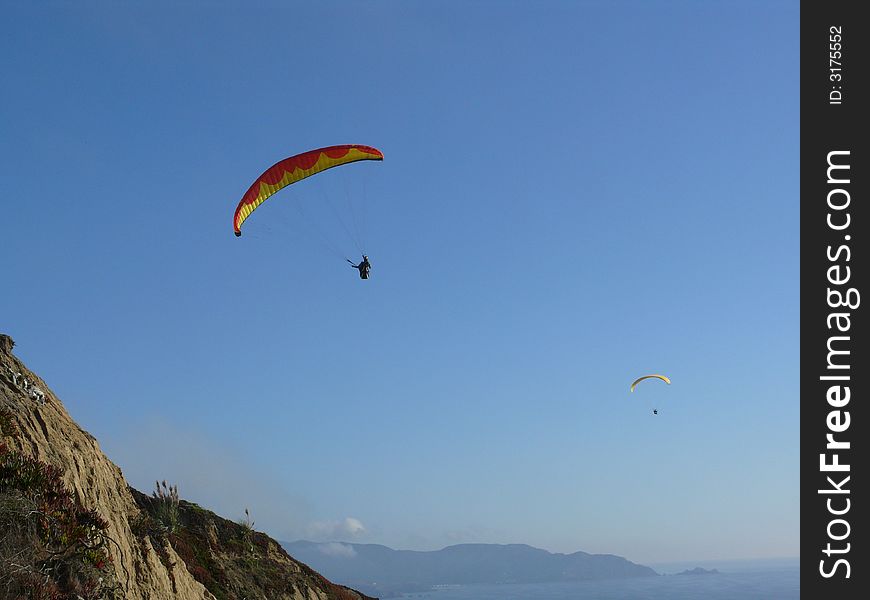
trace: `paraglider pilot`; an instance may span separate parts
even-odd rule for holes
[[[363,255],[363,260],[358,264],[354,264],[351,260],[347,259],[351,266],[359,270],[359,274],[361,279],[368,279],[371,266],[367,255]]]

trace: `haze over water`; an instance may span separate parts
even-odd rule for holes
[[[631,579],[564,583],[451,586],[441,587],[431,592],[407,594],[402,598],[423,598],[434,600],[695,600],[794,600],[800,598],[800,585],[799,568],[796,563],[788,566],[770,566],[763,569],[753,570],[749,567],[741,571],[724,571],[716,574],[694,575],[666,575]]]

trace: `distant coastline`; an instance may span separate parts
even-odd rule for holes
[[[654,577],[660,575],[653,568],[634,563],[622,557],[608,554],[591,554],[580,551],[569,554],[555,553],[523,544],[460,544],[433,551],[396,550],[382,545],[338,542],[319,543],[303,541],[281,543],[290,555],[307,564],[333,581],[352,586],[368,594],[385,598],[411,592],[422,592],[454,586],[497,584],[526,584]]]

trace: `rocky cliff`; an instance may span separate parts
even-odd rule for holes
[[[127,485],[120,469],[103,454],[95,438],[76,424],[44,381],[12,354],[13,340],[0,333],[0,449],[3,460],[0,473],[0,507],[5,524],[20,532],[18,537],[0,536],[0,598],[7,598],[13,582],[27,568],[32,581],[64,576],[67,587],[74,578],[68,571],[58,574],[64,564],[57,556],[71,556],[76,545],[82,562],[90,565],[102,587],[93,597],[137,600],[172,599],[250,599],[363,600],[368,598],[357,591],[333,584],[286,553],[277,542],[243,524],[228,521],[192,503],[138,492]],[[66,492],[69,519],[42,514],[39,520],[23,523],[50,499],[54,507]],[[16,539],[36,541],[47,546],[38,550],[9,547]],[[34,481],[50,483],[52,476],[59,478],[57,489],[36,493]],[[42,567],[26,566],[19,558],[25,554],[36,556],[33,563]],[[168,524],[164,512],[168,507],[173,516]],[[69,521],[67,531],[54,525]],[[80,582],[80,589],[98,589]],[[21,511],[20,506],[32,506],[33,510]],[[101,552],[108,554],[108,560],[101,560]],[[76,597],[68,594],[44,597]]]

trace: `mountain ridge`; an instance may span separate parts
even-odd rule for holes
[[[283,547],[330,578],[370,594],[386,597],[404,592],[423,591],[439,585],[495,584],[500,583],[537,583],[635,577],[658,576],[653,569],[612,554],[592,554],[582,551],[570,553],[555,553],[526,544],[490,544],[472,543],[447,546],[438,550],[396,550],[380,544],[360,544],[348,542],[317,542],[299,540],[292,542],[281,542]]]

